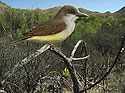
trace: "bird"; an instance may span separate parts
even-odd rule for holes
[[[32,42],[39,43],[57,43],[63,41],[71,35],[74,30],[75,26],[75,21],[80,17],[88,17],[88,15],[84,13],[82,13],[78,10],[79,9],[71,5],[64,5],[57,13],[54,18],[44,23],[38,25],[34,27],[33,27],[21,37],[16,39],[9,42],[10,45],[11,43],[11,45],[19,43],[27,40]]]

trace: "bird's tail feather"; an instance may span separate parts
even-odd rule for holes
[[[29,38],[28,36],[24,36],[15,40],[13,40],[8,43],[9,45],[13,45],[24,41]]]

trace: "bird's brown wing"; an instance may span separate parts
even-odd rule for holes
[[[13,44],[19,43],[26,40],[26,39],[30,38],[34,36],[43,36],[52,35],[60,32],[65,29],[67,25],[62,21],[53,21],[55,22],[50,22],[44,23],[32,28],[26,33],[25,33],[23,37],[22,35],[22,37],[17,39],[10,42],[8,43],[12,45]]]
[[[55,20],[55,22],[51,22],[38,25],[39,26],[33,27],[33,28],[29,30],[30,31],[24,34],[27,36],[32,36],[30,37],[35,36],[43,36],[52,35],[60,32],[65,29],[67,25],[63,22],[61,21],[56,22]]]

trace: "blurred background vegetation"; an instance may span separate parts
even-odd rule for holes
[[[97,80],[104,75],[104,74],[109,68],[117,54],[119,49],[123,34],[124,36],[125,34],[125,16],[121,16],[119,13],[120,17],[112,15],[102,16],[103,14],[99,15],[95,15],[91,14],[88,18],[82,18],[76,22],[76,26],[75,30],[71,36],[66,40],[56,45],[60,48],[68,57],[72,49],[78,40],[83,39],[87,44],[87,50],[89,55],[91,55],[90,59],[88,60],[87,71],[87,76],[88,80],[95,81]],[[43,46],[43,44],[32,43],[27,41],[13,46],[8,45],[8,42],[12,40],[20,37],[25,33],[32,27],[47,21],[53,18],[59,9],[55,8],[54,9],[56,10],[49,10],[47,11],[39,9],[30,10],[22,9],[16,9],[9,7],[5,9],[0,14],[0,76],[1,76],[7,71],[13,67],[16,63],[21,61],[21,60],[37,50]],[[9,93],[24,93],[24,91],[27,93],[32,90],[40,78],[41,78],[53,72],[52,76],[56,78],[58,75],[63,77],[69,82],[71,82],[69,73],[65,67],[65,66],[62,60],[54,54],[49,51],[47,51],[47,52],[39,56],[31,61],[16,73],[12,76],[9,78],[4,86],[5,90]],[[105,81],[106,89],[109,93],[125,93],[125,51],[121,56],[117,64],[110,75],[109,75]],[[74,65],[79,73],[84,77],[84,71],[85,66],[84,62],[73,62]],[[80,55],[80,50],[78,50],[77,54],[74,56],[79,57]],[[66,85],[63,87],[68,88]]]

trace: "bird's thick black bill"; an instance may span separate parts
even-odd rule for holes
[[[88,15],[84,13],[77,13],[76,16],[81,17],[88,17]]]

